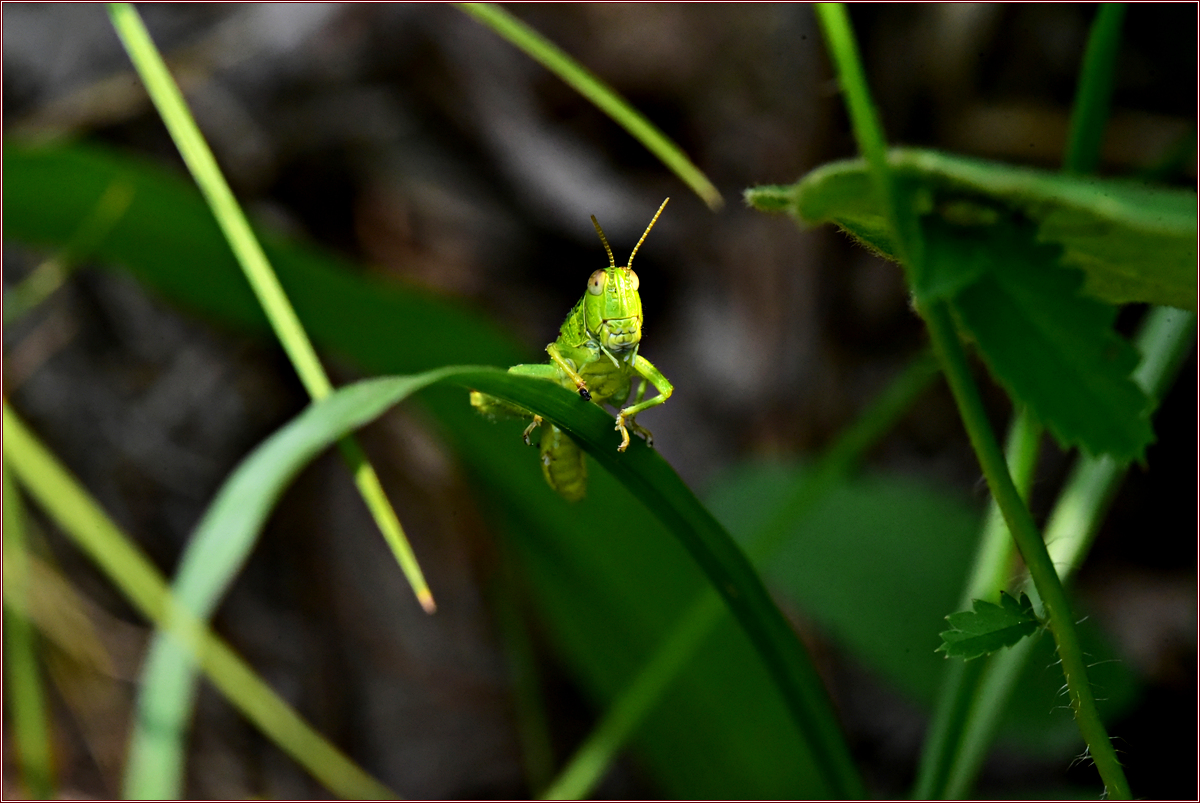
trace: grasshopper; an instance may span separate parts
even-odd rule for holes
[[[644,437],[648,445],[652,445],[652,434],[636,422],[636,414],[667,401],[674,387],[656,367],[638,353],[642,335],[642,312],[638,278],[631,268],[634,256],[667,204],[669,197],[659,208],[624,266],[617,268],[611,247],[595,216],[590,217],[608,255],[609,267],[591,273],[586,292],[564,320],[556,340],[545,348],[551,360],[545,364],[521,364],[510,367],[511,373],[542,378],[577,391],[583,400],[618,407],[628,400],[635,374],[641,380],[633,404],[619,409],[615,429],[622,434],[618,451],[624,452],[630,443],[630,430]],[[569,501],[579,501],[586,493],[586,466],[582,450],[559,427],[548,423],[541,432],[540,451],[543,473],[549,486]],[[469,400],[476,409],[489,416],[533,417],[522,438],[530,446],[532,431],[544,423],[541,417],[522,407],[473,390]],[[644,401],[647,383],[653,385],[659,395]]]

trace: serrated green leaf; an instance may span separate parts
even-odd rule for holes
[[[954,261],[977,273],[975,281],[954,296],[951,303],[961,325],[970,335],[995,376],[1015,398],[1028,405],[1063,447],[1080,446],[1093,455],[1107,454],[1121,460],[1140,457],[1155,437],[1147,412],[1148,400],[1130,376],[1138,361],[1135,350],[1112,329],[1117,309],[1078,292],[1084,278],[1078,270],[1057,265],[1058,248],[1035,242],[1031,225],[1006,220],[979,230],[949,225],[936,218],[926,219],[926,259],[932,265]]]
[[[1063,262],[1085,271],[1085,293],[1110,303],[1146,302],[1196,310],[1197,282],[1197,199],[1194,191],[1156,186],[1125,180],[1075,176],[925,150],[897,148],[889,151],[889,161],[897,181],[924,194],[922,213],[946,214],[950,218],[971,207],[1016,213],[1036,223],[1038,240],[1063,247]],[[790,213],[804,224],[833,222],[872,250],[894,260],[895,251],[888,224],[878,204],[863,159],[832,162],[813,171],[791,187]],[[765,211],[777,211],[783,204],[783,188],[775,187],[746,191],[747,202]]]
[[[1014,644],[1035,632],[1041,623],[1033,612],[1032,604],[1027,595],[1022,593],[1019,601],[1002,590],[1000,605],[983,600],[973,600],[973,611],[952,613],[946,617],[953,629],[940,633],[943,643],[936,650],[945,652],[947,656],[969,659],[992,653]]]

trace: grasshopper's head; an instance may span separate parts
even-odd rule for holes
[[[642,323],[642,306],[638,291],[639,279],[631,268],[634,256],[668,202],[669,197],[663,203],[634,248],[626,266],[617,268],[612,251],[599,224],[593,215],[592,221],[605,247],[610,263],[608,268],[595,271],[589,278],[584,301],[584,312],[587,331],[599,340],[604,349],[612,353],[621,354],[632,350],[640,343]]]

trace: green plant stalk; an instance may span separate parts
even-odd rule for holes
[[[1087,554],[1129,465],[1103,456],[1080,458],[1072,470],[1052,510],[1045,528],[1045,539],[1051,559],[1065,581],[1073,576]],[[1009,650],[992,657],[977,694],[977,699],[942,796],[949,800],[965,797],[985,757],[998,723],[998,718],[1034,643],[1027,639]],[[1156,407],[1175,379],[1196,338],[1196,314],[1173,308],[1156,307],[1149,312],[1134,340],[1143,359],[1132,375]],[[1032,598],[1037,589],[1025,584]]]
[[[1071,709],[1111,799],[1130,799],[1131,792],[1116,754],[1097,711],[1092,690],[1087,678],[1086,664],[1065,590],[1043,541],[1008,472],[1003,455],[993,434],[976,387],[971,377],[965,354],[953,325],[948,306],[943,302],[935,301],[922,310],[934,347],[938,354],[972,445],[989,485],[1043,602],[1046,616],[1055,639],[1062,668],[1066,678]]]
[[[669,635],[626,688],[622,690],[552,784],[541,795],[542,800],[589,798],[620,750],[627,743],[718,622],[723,610],[719,596],[709,587],[691,604]],[[930,352],[922,352],[903,371],[853,424],[845,429],[811,472],[799,480],[771,518],[747,539],[747,550],[756,562],[764,561],[783,544],[794,523],[828,494],[847,475],[863,454],[883,436],[937,376],[937,364]]]
[[[1116,62],[1125,10],[1125,3],[1102,3],[1091,28],[1080,74],[1080,82],[1073,107],[1064,161],[1064,171],[1073,174],[1091,174],[1098,170],[1105,126],[1109,113]]]
[[[857,46],[844,4],[840,3],[814,3],[814,11],[819,23],[844,96],[856,142],[870,169],[873,184],[893,230],[897,235],[895,239],[896,257],[908,274],[909,286],[916,286],[912,272],[921,262],[921,239],[915,216],[907,211],[900,202],[896,183],[888,166],[886,140],[870,95]]]
[[[926,744],[923,749],[913,799],[940,799],[961,747],[973,707],[978,705],[977,691],[990,657],[971,661],[948,660]],[[994,497],[989,504],[971,575],[960,601],[960,609],[969,610],[974,599],[996,600],[999,591],[1008,586],[1016,550]],[[1042,430],[1027,408],[1021,408],[1010,428],[1006,446],[1007,464],[1022,498],[1027,500],[1034,476]]]
[[[491,3],[455,3],[457,7],[490,28],[552,72],[590,101],[640,142],[704,201],[714,212],[725,203],[720,193],[683,151],[639,112],[631,106],[614,90],[540,34],[499,6]]]
[[[43,685],[37,659],[34,628],[21,605],[9,606],[10,595],[27,602],[30,590],[27,554],[24,547],[25,535],[24,505],[8,470],[3,472],[3,540],[5,553],[4,670],[15,751],[15,761],[22,781],[24,794],[31,799],[54,799],[53,769],[50,725]]]
[[[172,634],[192,649],[212,682],[249,720],[335,794],[348,799],[394,799],[395,794],[363,771],[290,708],[229,646],[180,605],[175,604],[165,581],[145,555],[111,522],[103,510],[56,459],[40,443],[5,403],[3,407],[3,449],[6,471],[11,470],[22,485],[143,616],[159,628]]]
[[[960,601],[962,609],[969,610],[974,599],[998,600],[999,591],[1010,587],[1015,549],[1001,510],[994,498],[989,503],[987,516],[981,540],[982,549],[977,554],[970,579]],[[1006,460],[1010,473],[1022,499],[1027,504],[1035,476],[1043,429],[1027,407],[1021,407],[1011,426],[1006,445]]]
[[[246,218],[189,111],[184,100],[136,10],[128,3],[109,3],[111,21],[179,151],[216,218],[280,342],[313,400],[324,399],[333,388],[307,335]],[[371,465],[362,456],[361,450],[349,435],[343,453],[349,455],[356,484],[422,607],[428,612],[436,610],[433,597],[409,543]]]

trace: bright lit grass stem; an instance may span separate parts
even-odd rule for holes
[[[307,335],[233,193],[229,187],[184,100],[136,10],[126,3],[109,4],[110,18],[161,117],[233,251],[280,342],[312,399],[317,402],[330,394],[332,386]],[[341,450],[350,464],[357,487],[424,610],[430,613],[435,609],[433,597],[409,543],[373,469],[352,437],[347,435]]]

